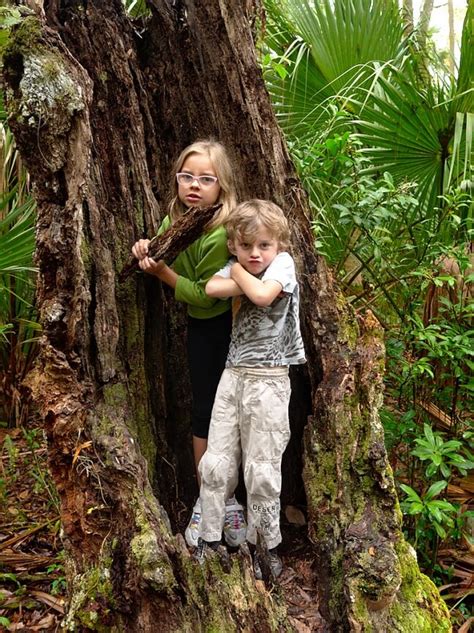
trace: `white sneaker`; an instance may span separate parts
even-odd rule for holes
[[[192,515],[188,525],[185,531],[185,539],[189,547],[197,547],[200,534],[200,527],[202,514],[201,513],[201,503],[200,498],[198,498],[193,508]]]
[[[226,543],[232,547],[236,547],[245,542],[246,536],[247,526],[243,511],[243,507],[236,500],[234,496],[226,501],[224,526],[223,530]]]

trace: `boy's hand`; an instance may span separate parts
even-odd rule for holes
[[[232,279],[242,290],[245,295],[256,305],[262,307],[268,307],[282,291],[282,286],[279,282],[271,280],[263,281],[253,275],[249,272],[240,264],[237,262],[232,265],[230,273]]]

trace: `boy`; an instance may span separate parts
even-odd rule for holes
[[[237,206],[225,224],[229,250],[235,257],[208,281],[205,292],[211,297],[234,297],[234,315],[231,342],[225,369],[219,384],[213,408],[207,450],[200,463],[202,512],[201,539],[198,558],[219,547],[225,515],[225,500],[236,487],[241,456],[248,499],[248,517],[247,540],[255,546],[258,531],[268,547],[270,569],[275,578],[281,573],[282,565],[276,549],[282,539],[279,525],[281,478],[281,460],[290,436],[288,413],[290,390],[288,366],[305,362],[298,312],[299,297],[293,258],[286,252],[289,236],[288,223],[281,209],[273,203],[265,200],[251,200]],[[258,555],[254,553],[254,569],[257,579],[262,577]]]

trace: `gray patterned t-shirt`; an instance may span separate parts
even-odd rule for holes
[[[231,341],[226,366],[282,366],[305,363],[305,359],[303,343],[300,331],[299,316],[299,289],[296,279],[294,261],[287,252],[280,252],[265,271],[258,277],[263,281],[272,280],[282,284],[282,293],[267,307],[257,306],[244,295],[235,298],[233,308],[234,315]],[[237,260],[231,259],[225,267],[216,273],[219,277],[230,278],[231,267]]]

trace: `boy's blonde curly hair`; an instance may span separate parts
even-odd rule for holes
[[[239,240],[252,243],[257,232],[262,226],[266,228],[273,238],[279,242],[279,250],[287,250],[289,246],[290,238],[289,224],[281,208],[271,201],[259,199],[252,199],[241,203],[235,207],[224,224],[229,241]]]

